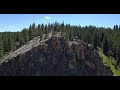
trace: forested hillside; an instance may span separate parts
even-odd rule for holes
[[[79,25],[80,26],[71,26],[70,24],[58,23],[56,22],[51,24],[49,22],[48,26],[47,24],[40,24],[36,26],[35,23],[34,23],[28,27],[30,28],[25,28],[20,32],[1,32],[0,35],[0,58],[1,58],[9,53],[14,51],[25,44],[29,41],[33,39],[34,37],[39,36],[42,40],[42,35],[45,34],[50,33],[48,32],[53,31],[53,33],[60,32],[66,32],[68,42],[69,41],[70,41],[75,37],[77,36],[80,39],[84,41],[89,44],[92,44],[97,51],[98,49],[98,47],[103,49],[104,56],[105,55],[109,57],[112,56],[115,60],[117,63],[115,65],[116,70],[119,66],[120,62],[120,26],[116,25],[113,26],[113,30],[112,28],[108,28],[92,26],[87,26],[83,27]]]

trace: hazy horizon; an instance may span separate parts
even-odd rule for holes
[[[59,23],[61,23],[63,20],[65,24],[76,25],[86,26],[93,25],[99,27],[108,27],[113,28],[114,25],[119,25],[120,23],[120,14],[0,14],[0,32],[9,31],[13,32],[16,31],[20,31],[24,28],[28,28],[30,24],[32,24],[34,21],[36,25],[44,23],[44,24],[48,23],[52,23],[56,21]]]

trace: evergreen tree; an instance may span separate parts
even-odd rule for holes
[[[47,25],[47,23],[44,28],[44,34],[47,34],[47,27],[48,29]]]
[[[117,24],[116,26],[116,30],[118,30],[119,29]]]
[[[107,37],[105,35],[103,43],[103,53],[106,55],[108,55],[109,47]]]
[[[7,44],[8,48],[8,52],[13,51],[15,47],[14,44],[15,43],[13,37],[12,39],[12,35],[9,31],[8,40],[8,46]]]
[[[38,26],[38,32],[41,39],[42,39],[42,34],[43,34],[40,23]]]
[[[0,39],[0,58],[2,58],[4,54],[3,53],[3,46],[1,36]]]
[[[41,33],[41,26],[42,25],[38,24],[38,34],[40,37]]]
[[[25,42],[25,43],[29,41],[28,30],[29,29],[24,28],[22,32],[23,34],[23,38]]]
[[[95,50],[99,50],[97,48],[98,43],[97,40],[98,42],[97,38],[97,34],[95,32],[94,41],[94,45],[93,43]]]
[[[29,35],[29,40],[32,40],[34,37],[33,28],[30,26],[32,25],[30,25],[28,33]]]
[[[16,35],[15,41],[18,42],[20,41],[20,31],[19,33],[17,30]]]
[[[36,32],[35,23],[33,23],[32,26],[32,35],[34,39]]]
[[[100,41],[103,42],[104,36],[104,34],[102,30],[101,39]]]
[[[41,25],[39,23],[38,28],[38,34],[40,37],[41,33]]]
[[[4,52],[5,54],[10,51],[9,50],[8,40],[9,36],[8,38],[8,33],[6,32],[4,33],[3,34],[3,46]]]
[[[114,30],[119,30],[118,25],[114,25]]]
[[[45,33],[44,24],[42,24],[41,27],[41,31],[44,35]]]
[[[21,36],[20,41],[20,45],[21,47],[24,43],[25,44],[23,36],[23,33],[20,33],[20,38]]]

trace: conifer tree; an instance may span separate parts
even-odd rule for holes
[[[3,46],[1,36],[0,39],[0,58],[2,58],[4,54],[3,53]]]
[[[109,47],[107,37],[105,35],[103,43],[103,53],[106,55],[108,55]]]

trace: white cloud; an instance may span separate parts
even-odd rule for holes
[[[51,19],[51,17],[47,16],[46,15],[45,19]]]

